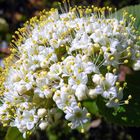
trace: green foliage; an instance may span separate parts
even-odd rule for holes
[[[6,32],[8,29],[8,24],[5,19],[1,18],[0,19],[0,33]]]
[[[85,106],[89,112],[93,115],[98,115],[99,110],[98,109],[98,108],[96,104],[93,100],[89,101],[85,101],[83,102],[83,106]]]
[[[136,5],[134,6],[128,6],[123,8],[119,10],[113,14],[110,16],[112,16],[118,19],[121,19],[123,15],[123,11],[127,11],[128,13],[134,15],[132,16],[136,17],[135,27],[140,31],[140,5]],[[128,18],[128,22],[129,24],[129,20]]]
[[[131,94],[132,95],[132,99],[131,99],[129,104],[128,105],[124,105],[120,107],[115,110],[111,108],[107,108],[105,105],[105,103],[100,97],[97,101],[97,103],[99,110],[99,111],[103,117],[104,117],[109,121],[116,123],[120,125],[133,126],[140,126],[140,85],[140,72],[136,72],[132,75],[128,75],[126,78],[126,80],[128,84],[127,88],[124,91],[124,99],[127,99],[127,96]]]
[[[6,137],[5,135],[5,140],[30,140],[28,139],[24,139],[22,135],[17,128],[13,127],[10,127],[7,132]]]

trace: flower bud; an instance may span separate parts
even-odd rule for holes
[[[95,98],[97,97],[97,93],[95,89],[90,89],[88,93],[89,96],[94,99]]]
[[[79,100],[83,100],[87,98],[87,93],[88,89],[86,85],[81,84],[81,86],[80,84],[76,90],[75,94],[78,99]]]
[[[101,76],[97,74],[95,74],[94,76],[93,74],[92,80],[93,82],[97,84],[97,85],[101,83],[102,79],[101,81]]]
[[[48,124],[47,122],[42,122],[39,124],[39,128],[42,130],[45,130]]]
[[[139,60],[133,65],[133,69],[137,71],[140,70],[140,60]]]
[[[37,113],[39,117],[44,117],[46,114],[47,110],[45,108],[41,108],[37,110],[39,111]]]

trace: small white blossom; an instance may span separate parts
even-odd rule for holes
[[[71,106],[67,108],[67,111],[65,117],[67,120],[71,121],[71,128],[73,129],[79,126],[80,126],[88,121],[87,113],[88,113],[86,109],[87,108],[80,109],[82,108],[80,108],[74,104],[71,105]]]

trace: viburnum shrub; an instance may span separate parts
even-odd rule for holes
[[[120,105],[129,104],[129,100],[133,97],[131,95],[123,99],[123,91],[127,84],[125,81],[119,81],[119,69],[120,65],[124,65],[133,69],[134,70],[140,70],[140,46],[138,45],[140,40],[139,36],[133,25],[136,19],[125,11],[121,20],[119,20],[110,16],[106,17],[108,15],[112,13],[112,9],[108,7],[99,8],[92,6],[87,7],[81,6],[70,7],[68,6],[61,10],[61,14],[57,9],[52,9],[48,11],[43,10],[39,15],[26,22],[23,28],[21,28],[16,31],[11,44],[11,55],[5,59],[5,66],[2,72],[0,81],[1,83],[1,95],[0,99],[1,103],[0,110],[0,120],[4,126],[8,126],[17,127],[24,137],[33,132],[38,127],[44,129],[53,123],[53,118],[59,119],[59,113],[63,112],[67,121],[69,126],[73,129],[81,125],[81,132],[85,131],[82,125],[90,120],[90,113],[82,103],[82,101],[89,99],[94,101],[100,95],[105,102],[108,108],[118,108]],[[129,23],[127,18],[129,15]]]

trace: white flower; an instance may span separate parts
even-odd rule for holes
[[[15,105],[23,102],[27,100],[29,98],[26,96],[21,96],[16,92],[5,92],[4,94],[4,98],[2,98],[6,101],[11,103]]]
[[[49,87],[44,85],[43,86],[35,88],[34,91],[35,94],[39,95],[40,98],[45,98],[43,97],[50,98],[52,97],[52,92],[50,88],[49,90]]]
[[[116,87],[112,87],[108,89],[103,92],[102,96],[107,99],[112,99],[116,97],[117,97],[117,92]]]
[[[88,47],[89,39],[88,35],[85,33],[83,34],[76,34],[76,36],[72,43],[72,47],[70,48],[70,52],[71,52],[78,49],[86,49]]]
[[[95,29],[95,32],[91,34],[93,35],[90,36],[91,40],[92,38],[95,43],[99,43],[103,45],[106,45],[107,39],[106,38],[101,31],[100,28],[98,29],[99,28]]]
[[[63,77],[67,76],[71,76],[73,72],[75,61],[75,57],[71,56],[69,56],[62,62],[63,64],[62,71],[62,75]]]
[[[86,85],[88,81],[88,78],[86,74],[84,73],[80,73],[82,74],[79,74],[75,76],[69,77],[68,82],[69,85],[72,86],[73,89],[75,89],[81,84],[82,84]]]
[[[57,79],[61,73],[62,71],[61,65],[57,64],[53,64],[50,68],[50,73],[49,71],[48,76],[52,78],[56,78]]]
[[[27,110],[23,111],[22,118],[24,118],[20,121],[23,126],[24,124],[27,128],[27,130],[29,130],[33,129],[33,128],[37,122],[39,118],[38,117],[35,113],[35,110],[25,111]]]
[[[85,62],[81,60],[85,57],[79,58],[76,57],[76,61],[73,67],[73,71],[74,75],[76,75],[82,73],[89,74],[93,72],[94,72],[98,73],[98,69],[93,63],[89,61],[85,61]]]
[[[67,111],[65,117],[67,120],[71,121],[71,128],[73,129],[79,126],[80,126],[85,123],[89,120],[87,117],[87,113],[88,113],[86,109],[87,108],[84,108],[82,109],[77,106],[78,105],[72,104],[71,106],[67,108]]]
[[[12,121],[10,125],[18,128],[20,132],[25,133],[23,134],[26,138],[26,131],[31,130],[34,128],[39,119],[35,112],[37,111],[35,109],[27,110],[21,110],[21,108],[18,108],[16,112],[17,114],[14,121],[13,122]]]
[[[41,68],[48,68],[48,65],[52,62],[50,61],[54,62],[57,62],[57,57],[55,53],[54,54],[54,49],[52,48],[45,48],[42,53],[42,54],[44,57],[44,59],[42,60],[40,60],[40,64]]]
[[[80,84],[77,88],[75,94],[79,101],[86,99],[87,99],[87,95],[88,89],[86,85]]]
[[[58,108],[62,109],[62,110],[66,108],[64,107],[70,106],[73,102],[77,102],[76,101],[73,90],[71,88],[68,87],[64,89],[63,87],[61,90],[57,90],[54,95],[53,98],[53,99],[56,103]]]
[[[98,75],[94,75],[93,78],[93,80],[97,85],[94,90],[91,90],[93,91],[89,93],[91,97],[94,97],[96,95],[101,94],[104,98],[112,100],[110,99],[112,99],[116,97],[117,97],[117,88],[114,86],[117,79],[117,76],[111,73],[106,73],[105,78],[102,77],[102,78]]]
[[[111,73],[106,73],[105,77],[105,81],[110,85],[113,86],[115,83],[117,79],[117,76]]]
[[[45,98],[43,97],[50,98],[52,97],[52,92],[48,85],[49,85],[50,81],[46,72],[44,71],[43,71],[38,75],[39,74],[34,74],[34,75],[36,79],[36,87],[34,89],[34,93],[38,95],[39,95],[40,98]]]

